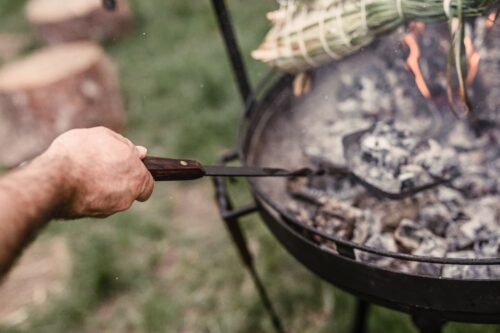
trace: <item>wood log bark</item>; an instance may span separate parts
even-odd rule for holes
[[[127,0],[117,0],[117,8],[113,11],[108,11],[104,9],[100,0],[31,0],[26,7],[26,16],[41,40],[48,44],[54,44],[82,40],[92,40],[99,41],[112,39],[121,37],[131,30],[132,24],[132,18]]]
[[[45,48],[23,59],[6,66],[0,70],[0,165],[13,166],[42,152],[56,136],[70,129],[100,126],[106,126],[118,132],[123,127],[125,120],[122,101],[119,91],[117,78],[113,65],[99,46],[90,42],[78,42]]]

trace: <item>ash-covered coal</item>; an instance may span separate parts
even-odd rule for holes
[[[320,71],[309,96],[300,98],[300,105],[305,107],[307,114],[297,127],[300,137],[299,148],[312,167],[322,168],[326,164],[352,169],[344,155],[342,140],[345,136],[373,126],[372,130],[361,139],[359,151],[353,156],[357,161],[356,174],[371,181],[392,182],[395,189],[400,190],[402,186],[416,186],[435,177],[446,177],[458,171],[458,175],[449,182],[400,200],[394,201],[375,196],[362,187],[349,174],[342,174],[289,180],[287,190],[291,198],[288,207],[298,220],[329,235],[382,250],[420,256],[447,258],[487,258],[498,257],[500,253],[500,112],[500,84],[498,73],[500,65],[500,22],[488,31],[486,18],[481,18],[468,22],[466,31],[481,59],[476,75],[471,79],[469,92],[475,115],[496,125],[484,128],[479,135],[466,119],[460,120],[453,116],[446,92],[447,80],[445,56],[435,57],[437,53],[445,53],[449,46],[447,25],[426,25],[426,30],[417,37],[421,50],[419,65],[431,96],[424,97],[415,85],[415,77],[407,69],[407,48],[401,44],[402,35],[395,33],[372,48],[365,58],[355,56],[345,60],[332,74]],[[500,267],[446,265],[404,261],[374,255],[355,250],[357,260],[397,271],[448,278],[500,279]],[[323,247],[335,252],[335,243],[316,236],[315,240]]]
[[[358,153],[349,149],[348,153],[355,156],[348,156],[349,165],[355,173],[369,183],[373,184],[382,189],[386,189],[391,192],[396,193],[426,186],[440,179],[450,179],[459,173],[459,162],[455,150],[449,147],[444,148],[435,139],[425,139],[418,136],[410,130],[391,120],[378,122],[371,130],[360,138]]]
[[[433,140],[418,140],[410,131],[402,129],[392,122],[380,122],[375,125],[374,130],[362,139],[358,159],[372,166],[366,168],[367,173],[372,169],[380,170],[385,168],[391,177],[398,177],[405,174],[404,170],[410,165],[412,170],[419,170],[409,178],[417,185],[417,180],[432,176],[443,177],[460,169],[460,175],[452,182],[418,193],[412,197],[396,201],[375,197],[358,184],[347,174],[292,179],[288,184],[288,191],[295,199],[289,210],[303,222],[327,234],[385,251],[406,253],[421,256],[457,258],[489,258],[498,256],[500,245],[500,199],[499,190],[500,170],[499,155],[491,152],[497,148],[498,131],[492,130],[488,135],[491,141],[473,148],[467,141],[472,139],[465,134],[462,138],[464,145],[469,145],[469,149],[462,149],[456,131],[450,131],[449,139],[440,144]],[[424,263],[408,263],[359,251],[357,259],[379,266],[421,274],[454,278],[479,278],[500,277],[500,270],[481,266],[461,266]]]
[[[385,180],[402,179],[411,179],[413,186],[419,186],[419,181],[439,177],[449,177],[451,172],[460,174],[450,182],[416,194],[402,200],[392,200],[376,197],[354,181],[349,174],[326,175],[317,177],[292,179],[288,183],[288,192],[295,199],[289,209],[301,222],[314,227],[323,233],[381,250],[430,257],[463,258],[489,258],[498,256],[500,248],[500,177],[499,130],[492,129],[483,137],[476,140],[470,130],[460,122],[439,143],[433,139],[421,139],[407,129],[391,121],[379,121],[362,139],[356,160],[365,165],[367,177],[378,177]],[[421,262],[405,262],[387,257],[356,251],[357,259],[378,266],[416,274],[455,278],[473,279],[500,278],[500,269],[495,267],[477,266],[444,265]],[[325,243],[319,238],[320,243],[334,251],[334,245]],[[369,173],[375,170],[387,170],[384,175]],[[311,157],[312,163],[319,163],[318,155]]]

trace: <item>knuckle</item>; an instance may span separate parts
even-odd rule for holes
[[[127,210],[132,206],[133,202],[133,200],[123,200],[118,209],[118,211],[123,211]]]
[[[103,126],[98,126],[94,128],[95,130],[103,132],[107,132],[110,130]]]
[[[143,177],[138,191],[136,200],[143,202],[149,199],[152,194],[154,187],[154,182],[151,175],[148,173],[143,176]]]

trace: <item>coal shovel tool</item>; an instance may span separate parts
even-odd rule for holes
[[[342,141],[344,157],[346,162],[346,167],[338,167],[334,166],[328,171],[328,167],[324,166],[326,173],[345,172],[350,174],[355,181],[374,194],[387,198],[395,200],[399,200],[416,194],[416,193],[431,189],[444,184],[448,183],[459,175],[458,169],[451,170],[446,177],[438,177],[429,174],[427,180],[415,184],[412,180],[402,180],[395,178],[391,180],[373,178],[367,175],[366,169],[361,168],[359,161],[362,157],[361,143],[363,136],[374,130],[374,125],[372,127],[354,132],[343,137]],[[377,168],[381,166],[373,166],[373,168]]]
[[[285,177],[310,176],[322,171],[314,171],[307,168],[291,171],[283,169],[277,168],[249,167],[213,166],[203,166],[199,161],[154,157],[146,157],[143,162],[156,181],[171,181],[192,180],[201,178],[205,176],[247,177]]]
[[[343,142],[344,157],[347,162],[347,166],[339,166],[327,163],[320,165],[318,169],[305,168],[294,170],[288,170],[280,168],[252,167],[206,166],[195,160],[185,160],[156,157],[146,157],[143,162],[156,181],[177,181],[198,179],[207,176],[242,177],[296,177],[330,175],[342,174],[351,176],[354,180],[375,195],[395,200],[401,199],[432,188],[450,181],[452,178],[445,178],[431,177],[431,181],[416,186],[396,180],[392,181],[382,181],[368,177],[357,167],[356,158],[360,158],[362,137],[373,129],[373,128],[357,131],[344,137]]]

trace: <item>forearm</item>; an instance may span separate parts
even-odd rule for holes
[[[57,217],[64,206],[64,202],[71,194],[64,182],[64,162],[58,157],[42,156],[24,167],[0,177],[0,276],[6,273],[26,244],[34,238],[39,230],[45,226],[51,219]]]
[[[46,152],[25,167],[4,175],[0,177],[0,277],[5,274],[27,243],[52,219],[61,218],[66,219],[82,217],[105,217],[129,208],[135,200],[146,201],[153,192],[154,180],[142,161],[147,153],[146,148],[136,146],[126,138],[103,127],[89,129],[77,129],[69,131],[56,138]]]

